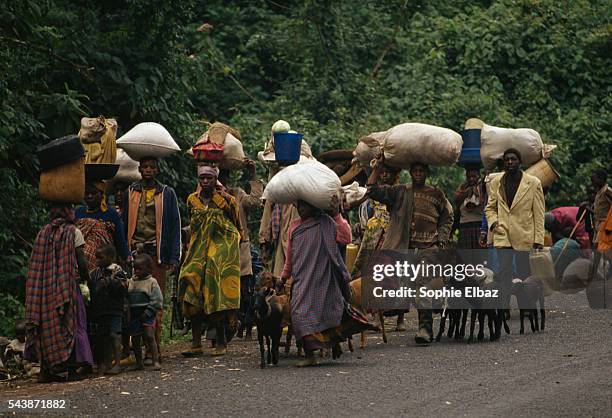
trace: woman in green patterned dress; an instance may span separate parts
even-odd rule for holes
[[[190,212],[190,223],[191,237],[188,252],[179,276],[179,290],[178,299],[182,304],[183,314],[191,320],[192,328],[192,347],[182,355],[189,356],[197,356],[203,353],[201,344],[202,326],[205,322],[208,327],[216,329],[216,346],[212,353],[216,357],[227,353],[227,335],[231,335],[229,329],[236,329],[236,314],[240,306],[240,250],[239,246],[243,233],[240,226],[238,205],[234,198],[217,187],[218,168],[204,165],[197,168],[200,190],[190,195],[187,201]]]

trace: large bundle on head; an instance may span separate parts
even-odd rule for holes
[[[385,132],[379,132],[369,135],[361,140],[355,151],[356,158],[362,166],[369,166],[372,159],[377,157],[382,150],[384,154],[385,164],[397,168],[408,168],[412,163],[419,162],[430,165],[439,166],[449,166],[455,164],[460,154],[463,142],[460,134],[449,129],[420,123],[405,123],[396,126]]]
[[[518,150],[521,154],[523,167],[529,167],[543,158],[543,142],[538,132],[532,129],[526,128],[512,129],[495,127],[482,123],[481,134],[481,146],[480,153],[484,167],[487,169],[494,169],[498,160],[502,159],[504,151],[510,148]]]
[[[420,123],[404,123],[391,128],[385,135],[383,147],[385,162],[388,166],[399,168],[407,168],[413,163],[418,162],[435,166],[450,166],[457,162],[463,143],[461,135],[449,129]]]
[[[117,149],[116,139],[117,129],[117,121],[114,119],[106,119],[103,115],[95,118],[89,118],[85,117],[81,119],[81,126],[78,135],[84,145],[86,156],[85,164],[93,163],[112,164],[116,161]]]
[[[85,189],[85,150],[78,136],[72,135],[54,140],[38,148],[37,153],[40,163],[41,171],[39,187],[39,194],[42,199],[52,202],[79,203],[83,200]]]
[[[379,155],[380,151],[386,131],[372,133],[360,139],[358,144],[353,153],[354,156],[353,163],[357,163],[361,168],[368,170],[371,168],[371,162]]]
[[[295,202],[299,200],[303,200],[320,209],[330,209],[333,195],[338,197],[341,189],[340,180],[336,174],[326,166],[316,161],[301,163],[284,168],[270,180],[263,193],[263,198],[274,203],[286,204]]]
[[[125,150],[128,155],[135,161],[140,161],[141,158],[146,157],[162,158],[167,157],[179,151],[180,148],[166,129],[160,124],[153,122],[145,122],[137,125],[117,140],[117,146]]]
[[[241,135],[239,131],[229,126],[219,122],[215,122],[209,127],[208,131],[201,136],[187,154],[194,157],[198,162],[208,162],[218,164],[219,168],[224,169],[238,169],[242,167],[244,159],[246,158],[241,141]]]
[[[116,183],[125,183],[130,184],[141,179],[141,175],[139,171],[139,163],[129,157],[129,156],[123,149],[119,149],[117,152],[116,164],[119,164],[119,169],[117,173],[111,180],[111,182]]]

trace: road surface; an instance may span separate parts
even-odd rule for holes
[[[298,357],[281,355],[280,365],[262,370],[258,368],[258,347],[256,342],[232,342],[228,356],[222,359],[207,356],[194,359],[181,358],[179,352],[187,343],[179,343],[167,348],[162,372],[130,372],[114,377],[103,377],[78,382],[41,385],[27,381],[0,387],[1,411],[6,414],[8,399],[65,399],[69,408],[61,412],[67,415],[114,416],[200,416],[221,417],[264,416],[268,417],[335,416],[369,417],[376,416],[596,416],[610,416],[612,409],[612,311],[594,311],[588,308],[584,292],[576,295],[553,295],[560,307],[548,311],[546,329],[544,333],[518,335],[518,312],[514,310],[511,324],[512,334],[503,336],[501,342],[465,343],[447,339],[428,347],[417,347],[414,343],[415,314],[411,311],[408,333],[390,332],[388,345],[376,334],[369,335],[367,349],[344,354],[338,362],[330,360],[314,368],[300,369],[293,367]]]

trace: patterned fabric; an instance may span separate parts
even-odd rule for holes
[[[100,210],[105,213],[108,208],[108,206],[106,196],[106,183],[103,181],[96,181],[91,184],[98,190],[102,193],[102,198],[100,206]]]
[[[330,216],[323,215],[318,218],[309,219],[298,225],[292,233],[292,249],[291,253],[293,282],[291,292],[291,314],[293,330],[297,339],[305,338],[306,345],[314,339],[331,344],[350,335],[372,327],[362,315],[345,315],[345,311],[356,313],[355,309],[350,307],[346,301],[350,298],[349,277],[336,242],[336,223]]]
[[[271,235],[273,241],[277,240],[279,236],[280,232],[281,223],[282,209],[279,204],[274,204],[273,210],[270,223]]]
[[[98,248],[105,244],[114,244],[114,224],[91,218],[81,218],[76,221],[76,225],[81,231],[85,240],[84,252],[91,274],[96,268],[96,262],[95,253]]]
[[[369,259],[374,251],[380,249],[384,240],[385,232],[388,228],[390,220],[390,215],[385,204],[371,200],[374,211],[373,216],[367,222],[367,226],[363,236],[362,240],[351,274],[351,278],[354,279],[362,276],[362,270],[366,268]]]
[[[460,224],[476,222],[480,222],[483,215],[485,205],[482,193],[482,187],[480,182],[472,187],[467,183],[461,184],[455,193],[455,199],[459,204],[459,212]],[[465,194],[466,194],[464,199],[459,202],[459,199]]]
[[[61,364],[69,359],[74,345],[77,322],[77,298],[81,296],[78,289],[76,253],[74,244],[75,226],[63,218],[56,218],[39,232],[33,247],[26,284],[26,320],[29,325],[26,340],[26,352],[33,354],[37,358],[29,358],[28,361],[40,361],[42,365],[48,367]]]
[[[378,331],[379,329],[368,321],[365,315],[349,303],[345,302],[342,322],[339,326],[320,332],[308,335],[303,338],[304,350],[316,350],[326,348],[331,348],[336,344],[345,340],[349,337],[365,330],[371,330]]]
[[[460,224],[459,233],[458,248],[465,249],[480,249],[480,242],[479,244],[481,222],[473,222],[467,223]]]
[[[371,198],[387,205],[390,215],[389,227],[381,249],[400,250],[411,248],[428,248],[437,242],[448,242],[450,238],[450,232],[453,222],[453,214],[452,207],[441,190],[431,186],[426,186],[414,191],[411,185],[398,185],[394,186],[379,185],[370,187],[368,193]]]
[[[191,237],[189,249],[179,276],[179,290],[178,299],[183,302],[183,311],[186,316],[193,316],[200,313],[208,315],[221,311],[240,309],[240,270],[239,249],[240,235],[238,209],[235,199],[229,195],[216,191],[208,208],[201,201],[198,193],[191,194],[188,199],[188,205],[191,211]]]
[[[413,225],[411,232],[411,245],[417,248],[427,248],[435,244],[439,240],[438,233],[438,225],[442,212],[447,216],[452,213],[452,208],[442,193],[437,189],[427,186],[420,189],[413,189],[413,197],[414,201],[412,221]]]
[[[612,188],[606,184],[597,192],[594,202],[593,206],[594,214],[594,233],[595,235],[593,241],[594,243],[598,243],[599,239],[600,230],[602,223],[604,223],[607,217],[610,207],[612,207]]]

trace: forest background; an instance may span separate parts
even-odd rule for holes
[[[535,128],[546,142],[559,145],[551,160],[562,176],[547,195],[547,206],[572,205],[583,200],[592,167],[610,167],[612,143],[610,132],[612,93],[610,78],[612,40],[611,1],[499,0],[376,1],[324,0],[287,1],[277,0],[225,1],[221,0],[0,0],[0,298],[0,335],[10,335],[12,319],[23,314],[24,283],[31,244],[46,218],[46,207],[37,197],[38,164],[33,151],[55,137],[78,133],[80,117],[103,115],[118,119],[120,135],[144,120],[164,124],[185,151],[206,129],[205,121],[227,123],[241,130],[246,151],[253,158],[263,147],[273,121],[283,118],[304,135],[316,155],[329,149],[354,147],[359,137],[403,122],[416,121],[462,130],[465,120],[475,116],[495,126]],[[164,161],[162,181],[173,186],[182,200],[195,188],[194,165],[183,154]],[[435,169],[431,180],[449,195],[464,177],[461,168]]]

